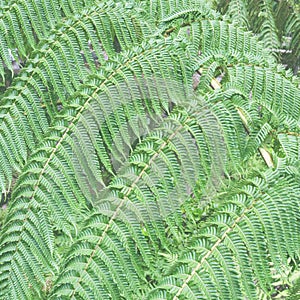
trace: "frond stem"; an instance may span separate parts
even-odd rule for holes
[[[257,199],[252,202],[250,206],[246,208],[240,216],[235,220],[231,226],[227,228],[223,234],[214,244],[208,252],[204,255],[200,261],[194,268],[188,277],[186,278],[174,297],[173,296],[173,300],[179,300],[179,297],[185,288],[199,270],[204,262],[205,261],[210,257],[210,256],[225,239],[228,235],[231,231],[232,232],[239,222],[243,219],[246,214],[247,213],[253,209],[255,204],[260,200],[258,199]]]
[[[182,128],[183,128],[184,124],[181,124],[169,137],[168,139],[161,144],[159,148],[155,153],[150,159],[148,163],[141,171],[137,177],[124,195],[122,200],[111,217],[98,241],[89,258],[82,273],[86,272],[95,254],[100,247],[100,245],[111,226],[114,220],[117,216],[121,208],[127,199],[129,201],[128,197],[134,187],[142,177],[143,175],[146,171],[151,165],[154,160],[159,156],[162,151],[168,144],[177,134]],[[81,275],[77,281],[77,285],[79,285],[83,278]],[[76,287],[71,294],[71,298],[73,297],[76,291]],[[186,122],[190,120],[190,118],[188,118],[184,121]]]

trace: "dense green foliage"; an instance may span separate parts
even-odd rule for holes
[[[239,25],[251,30],[263,41],[266,48],[270,50],[275,57],[283,62],[293,69],[295,73],[299,70],[300,62],[300,21],[299,0],[251,0],[247,1],[241,0],[221,0],[216,2],[217,7],[222,13],[227,15],[230,19],[235,21]]]
[[[0,187],[2,193],[0,223],[0,299],[213,299],[299,299],[300,218],[300,179],[299,164],[300,142],[300,88],[298,75],[300,47],[300,21],[297,1],[263,1],[143,0],[139,1],[57,0],[2,0],[0,22],[1,91],[0,114]]]

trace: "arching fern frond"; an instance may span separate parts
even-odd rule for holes
[[[290,79],[285,77],[284,74],[278,74],[273,71],[259,67],[247,66],[236,66],[238,67],[228,68],[229,78],[237,89],[243,90],[245,95],[249,96],[249,102],[254,101],[266,107],[273,115],[273,126],[277,126],[280,128],[286,127],[292,129],[298,127],[300,104],[300,96],[299,89]],[[229,81],[229,87],[231,84]],[[291,99],[288,101],[285,99]]]
[[[0,37],[1,41],[0,50],[0,56],[2,61],[11,72],[14,72],[13,65],[22,64],[29,54],[36,46],[38,41],[48,36],[52,28],[64,18],[69,17],[77,13],[86,8],[95,4],[95,1],[91,0],[62,1],[56,0],[43,0],[33,1],[15,0],[10,2],[8,6],[1,6],[0,17]],[[4,70],[1,63],[0,75],[4,79]]]
[[[246,1],[242,0],[219,0],[221,1],[216,1],[217,3],[218,10],[224,15],[226,14],[234,23],[238,24],[242,27],[249,28],[248,19],[249,21],[249,16],[248,14]]]
[[[296,74],[299,68],[299,46],[300,30],[299,13],[296,2],[292,0],[280,1],[267,1],[253,0],[249,1],[239,0],[230,1],[226,0],[219,0],[214,2],[219,11],[226,15],[230,20],[234,20],[236,23],[246,27],[258,35],[260,40],[264,41],[266,48],[272,51],[277,60],[287,64],[294,72]]]
[[[67,297],[78,299],[103,299],[111,297],[133,299],[137,298],[144,288],[146,280],[145,275],[156,271],[153,268],[157,255],[157,247],[171,251],[172,239],[178,238],[177,228],[182,226],[180,207],[184,200],[194,189],[197,183],[206,181],[213,169],[214,164],[223,163],[221,157],[216,157],[216,152],[221,156],[227,151],[222,145],[223,141],[219,139],[219,144],[214,141],[212,131],[219,128],[229,133],[229,129],[222,129],[220,118],[213,117],[207,112],[207,108],[200,105],[195,112],[195,108],[189,113],[182,111],[172,113],[162,124],[162,128],[155,131],[137,145],[127,164],[119,170],[118,174],[98,198],[98,211],[87,220],[74,247],[66,257],[66,262],[53,289],[52,299],[63,299]],[[173,238],[168,238],[163,231],[166,223]],[[106,277],[107,272],[112,274],[111,278]],[[101,271],[94,268],[101,265]],[[220,132],[215,132],[215,135],[220,137]],[[221,108],[215,107],[215,113]],[[138,283],[136,276],[140,277]]]
[[[141,4],[147,8],[150,15],[158,22],[166,18],[166,20],[174,20],[180,17],[185,16],[192,11],[196,14],[201,14],[201,11],[206,12],[210,15],[216,15],[216,12],[213,11],[209,2],[201,0],[185,0],[181,1],[175,0],[162,1],[160,0],[140,0]]]
[[[296,132],[282,132],[277,135],[278,141],[279,142],[282,149],[279,149],[278,154],[279,157],[281,153],[279,151],[282,150],[285,156],[292,159],[299,160],[300,158],[300,146],[299,142],[300,142],[299,136],[300,138],[300,133]]]
[[[76,188],[76,178],[67,175],[74,174],[74,164],[72,146],[76,140],[71,136],[76,134],[76,125],[84,120],[92,106],[103,107],[99,121],[101,121],[107,112],[105,108],[115,109],[113,103],[117,104],[121,93],[110,93],[109,86],[114,85],[117,92],[121,84],[124,89],[124,81],[130,84],[138,78],[143,82],[143,75],[148,77],[154,74],[162,79],[177,78],[179,83],[187,84],[189,79],[185,79],[184,53],[177,50],[175,54],[170,46],[174,41],[170,40],[159,43],[153,41],[123,55],[119,56],[119,63],[108,66],[106,71],[90,77],[90,82],[83,87],[80,93],[75,94],[69,107],[61,112],[50,134],[25,168],[14,190],[12,197],[13,201],[3,229],[7,234],[3,234],[0,252],[6,256],[1,255],[0,261],[2,273],[1,280],[1,290],[0,295],[7,293],[11,289],[15,289],[18,276],[24,272],[21,262],[22,258],[17,255],[18,247],[23,247],[30,252],[30,247],[22,237],[30,230],[32,241],[35,235],[39,235],[39,224],[34,223],[31,230],[29,219],[30,215],[36,216],[39,211],[38,207],[45,207],[53,221],[50,223],[42,218],[39,223],[45,222],[52,232],[56,228],[69,234],[72,230],[69,224],[74,224],[79,217],[81,209],[86,208],[86,200],[82,190]],[[29,272],[28,277],[29,282],[34,281],[32,290],[37,291],[45,280],[42,276],[35,276]],[[113,132],[106,132],[107,136],[112,138],[105,144],[114,143],[113,137],[115,132],[119,131],[123,123],[117,121],[112,128]],[[43,261],[51,258],[50,250],[32,254],[31,263],[41,255]],[[102,152],[98,153],[99,157],[99,162],[104,164],[108,168],[105,158],[104,147],[102,147]],[[20,222],[24,225],[20,226],[13,226],[14,230],[10,233],[9,229],[12,225]],[[99,141],[98,137],[93,142],[96,148]],[[101,130],[105,134],[106,128],[102,125]],[[10,236],[20,237],[11,241]],[[155,91],[148,91],[153,97]],[[97,181],[102,182],[102,178],[98,176]],[[18,285],[21,291],[25,288]],[[11,273],[15,269],[16,275]],[[169,68],[164,68],[167,63]],[[157,103],[157,108],[162,112]]]
[[[179,116],[179,120],[174,119],[174,127],[166,122],[166,133],[159,132],[146,139],[136,148],[128,166],[120,171],[120,176],[114,179],[109,187],[109,194],[104,198],[100,196],[100,208],[99,213],[89,219],[78,240],[68,257],[66,266],[62,269],[62,273],[54,287],[53,299],[59,299],[63,296],[77,299],[109,298],[111,294],[116,299],[126,298],[133,299],[134,292],[138,294],[142,287],[142,282],[146,280],[142,271],[147,265],[149,269],[154,261],[152,248],[159,237],[164,247],[167,246],[163,231],[162,217],[166,218],[171,212],[178,214],[178,202],[174,208],[174,203],[164,207],[159,207],[155,197],[166,198],[163,202],[165,206],[169,200],[175,202],[180,201],[180,195],[174,199],[170,197],[176,191],[180,191],[179,186],[183,185],[179,164],[176,168],[173,162],[182,160],[182,156],[185,152],[178,153],[177,143],[186,150],[186,145],[190,151],[198,153],[196,145],[190,143],[185,145],[181,144],[180,140],[192,139],[192,135],[182,133],[184,127],[188,126],[189,120]],[[101,266],[102,272],[94,272],[94,264]],[[110,269],[113,275],[110,279],[105,275]],[[165,192],[164,188],[175,191],[169,194]],[[133,248],[138,247],[139,257]],[[77,268],[78,262],[82,263],[82,268]],[[89,283],[84,280],[87,276],[90,278]],[[190,162],[198,164],[197,159]],[[188,179],[195,180],[195,175]],[[113,257],[120,257],[117,262]],[[93,241],[88,237],[94,235]],[[197,173],[197,169],[190,171]],[[126,233],[130,231],[130,237]],[[147,240],[151,239],[151,245]],[[136,275],[140,277],[138,282]],[[184,122],[181,126],[180,121]],[[172,141],[176,138],[177,142]]]
[[[53,30],[51,36],[39,43],[38,49],[33,52],[30,59],[16,81],[6,92],[1,100],[1,106],[0,127],[2,131],[1,140],[0,160],[3,170],[0,174],[0,182],[1,192],[6,194],[10,187],[15,172],[19,173],[26,162],[29,153],[36,147],[37,143],[48,130],[49,124],[61,108],[67,105],[69,96],[73,94],[86,79],[89,73],[94,72],[111,60],[116,53],[140,42],[149,32],[146,25],[134,16],[133,10],[129,15],[122,5],[117,5],[110,2],[93,7],[73,18],[56,30]],[[118,39],[118,49],[115,49],[115,39]]]
[[[138,234],[144,232],[154,246],[158,241],[167,247],[166,238],[162,232],[164,224],[163,217],[167,217],[165,221],[169,226],[172,233],[176,237],[176,227],[181,223],[178,210],[183,200],[180,195],[181,190],[184,196],[186,189],[192,191],[198,177],[201,183],[205,183],[210,176],[222,176],[215,173],[217,171],[222,171],[209,166],[225,162],[219,159],[226,151],[233,158],[232,154],[233,150],[237,148],[236,134],[237,130],[233,125],[235,122],[237,129],[241,122],[236,111],[234,118],[228,118],[230,110],[234,112],[229,106],[227,111],[221,103],[218,105],[214,104],[211,108],[214,113],[213,121],[218,123],[216,132],[212,132],[216,129],[213,122],[208,122],[207,115],[202,116],[200,111],[197,122],[201,125],[203,133],[197,133],[196,128],[192,130],[194,126],[190,125],[186,128],[180,127],[183,130],[189,129],[193,133],[192,136],[181,136],[177,142],[173,141],[171,146],[170,151],[176,151],[176,156],[165,153],[161,162],[153,165],[154,177],[151,179],[147,177],[136,176],[134,170],[130,168],[123,174],[122,168],[118,171],[121,176],[114,180],[111,185],[113,193],[112,196],[103,199],[100,194],[101,205],[104,216],[108,215],[113,217],[108,221],[109,229],[119,211],[122,214],[121,221],[124,217],[127,222],[129,212],[129,221],[132,220],[131,214],[138,212],[138,220],[133,216],[134,227],[142,221],[144,229],[139,228],[137,232],[131,233],[137,236],[133,239],[139,248],[144,260],[147,258],[147,251],[142,248],[147,246],[141,244],[141,238]],[[73,212],[78,213],[79,208],[76,208],[80,196],[84,201],[86,194],[77,185],[76,181],[70,179],[66,182],[68,172],[76,172],[74,169],[74,162],[71,157],[67,158],[66,154],[68,151],[72,157],[72,152],[70,148],[73,142],[69,137],[66,146],[59,151],[63,153],[67,163],[58,164],[59,160],[63,160],[59,153],[55,154],[56,159],[51,155],[43,159],[46,163],[38,176],[29,173],[37,169],[37,163],[42,160],[41,155],[44,155],[45,148],[44,146],[32,161],[28,168],[20,178],[21,185],[16,188],[13,196],[15,204],[13,202],[12,210],[20,211],[22,208],[19,203],[22,198],[22,202],[26,200],[24,192],[28,193],[28,189],[35,177],[37,178],[35,190],[30,198],[29,206],[33,200],[43,203],[48,207],[49,211],[56,223],[55,227],[66,230],[67,224],[62,223],[68,220],[71,222],[76,222]],[[141,151],[145,153],[133,157],[138,160],[133,164],[144,174],[144,167],[148,166],[143,161],[146,153],[151,153],[150,148],[157,147],[155,143],[165,145],[164,139],[159,135],[160,142],[150,142],[141,147]],[[125,212],[120,209],[126,199],[119,200],[118,193],[125,193],[128,200],[132,197],[138,201],[144,199],[141,204],[134,204],[132,213],[131,206],[125,205]],[[49,193],[56,196],[48,205],[43,198],[47,197],[45,194]],[[174,132],[177,134],[177,130],[165,123],[166,129],[172,137]],[[159,198],[159,207],[151,200],[153,196]],[[177,160],[181,161],[181,173],[176,166]],[[36,191],[43,190],[47,189],[41,198]],[[131,189],[126,188],[128,182],[135,182]],[[61,201],[54,203],[55,198],[70,202],[69,203]],[[237,162],[241,155],[236,153],[235,158]],[[224,139],[227,144],[227,150],[223,148]],[[178,215],[175,219],[170,217],[174,213]],[[214,143],[213,136],[216,136],[218,143]],[[164,167],[164,159],[170,162]],[[15,257],[12,257],[13,261],[11,263],[15,264]],[[156,157],[157,150],[152,153]],[[137,183],[141,180],[142,187]],[[99,228],[104,228],[102,222]],[[146,189],[153,189],[150,193]],[[93,185],[90,179],[88,184]],[[55,139],[54,143],[57,147],[57,142]],[[65,211],[68,206],[72,208]],[[113,115],[117,120],[117,114]],[[194,166],[190,170],[190,164]],[[188,149],[185,145],[190,145]],[[101,188],[98,184],[96,188]],[[103,96],[99,99],[104,100]],[[146,265],[150,266],[149,261]],[[98,181],[102,178],[96,178]],[[92,160],[89,165],[93,164]],[[153,98],[153,90],[151,93]],[[19,243],[24,244],[20,240]],[[64,293],[67,293],[64,288]],[[199,162],[199,155],[201,158]],[[76,202],[73,201],[77,198]]]
[[[189,12],[186,17],[188,21],[185,18],[177,20],[176,27],[170,22],[164,22],[160,25],[162,34],[169,36],[177,35],[178,37],[186,39],[190,42],[190,51],[198,55],[205,61],[209,54],[216,54],[216,59],[218,55],[224,55],[232,58],[230,63],[235,64],[243,57],[242,59],[249,58],[249,62],[255,62],[261,66],[275,67],[275,61],[268,50],[266,50],[264,46],[253,33],[246,31],[235,25],[215,18],[207,18],[201,14],[193,18],[193,12]]]
[[[251,1],[244,4],[243,15],[252,27],[258,25],[257,33],[265,29],[266,43],[259,43],[257,37],[212,10],[208,1],[148,1],[110,2],[41,0],[27,3],[20,0],[11,0],[11,8],[3,8],[1,30],[14,30],[14,39],[5,37],[2,51],[8,62],[16,54],[25,66],[2,97],[0,105],[0,186],[9,201],[4,221],[0,220],[0,299],[236,299],[256,299],[258,290],[267,297],[273,293],[274,278],[284,278],[286,268],[296,270],[299,263],[299,140],[299,80],[281,66],[276,66],[275,60],[266,49],[275,32],[277,3],[272,6],[270,1]],[[297,27],[287,25],[278,30],[279,42],[283,34],[291,37]],[[263,5],[264,13],[273,14],[269,20],[263,20],[254,9]],[[231,14],[237,14],[239,1],[231,1]],[[48,24],[37,24],[45,12]],[[253,12],[246,10],[253,4]]]
[[[280,275],[283,266],[287,264],[287,257],[299,257],[299,229],[298,223],[299,215],[299,204],[298,200],[299,186],[294,174],[287,174],[283,169],[274,172],[269,171],[261,177],[257,177],[245,182],[243,186],[222,196],[223,205],[205,222],[204,226],[199,228],[199,235],[192,246],[192,250],[181,255],[173,274],[161,280],[161,281],[147,299],[241,299],[245,297],[256,300],[257,294],[256,285],[259,285],[269,296],[274,291],[272,285],[272,267]]]
[[[283,62],[287,63],[289,67],[293,69],[295,74],[299,70],[300,60],[300,19],[299,12],[296,7],[294,1],[288,1],[280,1],[276,8],[276,23],[282,38],[283,47],[286,51],[282,53],[282,58]]]

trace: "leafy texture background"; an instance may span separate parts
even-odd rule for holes
[[[0,25],[1,88],[0,111],[0,180],[3,214],[0,224],[0,299],[240,299],[271,299],[277,296],[293,300],[299,293],[299,250],[300,246],[299,177],[299,125],[300,111],[299,64],[300,26],[298,1],[228,1],[174,0],[112,1],[1,0]]]

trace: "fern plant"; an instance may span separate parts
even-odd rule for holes
[[[242,26],[251,30],[257,34],[260,40],[263,40],[265,45],[277,59],[292,68],[295,74],[299,71],[299,60],[300,54],[299,50],[300,38],[299,32],[300,32],[299,4],[297,0],[276,1],[256,0],[251,1],[237,0],[220,0],[214,2],[215,6],[224,14]]]
[[[276,282],[282,281],[290,288],[289,297],[297,297],[297,283],[286,279],[287,270],[298,272],[300,250],[299,171],[299,129],[300,101],[299,78],[278,63],[271,47],[275,41],[271,33],[259,35],[244,30],[253,16],[248,15],[248,6],[242,1],[232,1],[225,10],[215,11],[213,2],[198,0],[174,1],[146,0],[121,2],[40,0],[36,1],[9,0],[1,2],[1,42],[0,49],[2,86],[0,124],[0,183],[2,195],[3,219],[0,223],[0,299],[271,299],[278,294]],[[268,15],[263,32],[277,22]],[[235,21],[238,4],[244,13],[240,23]],[[290,27],[281,32],[298,32]],[[298,53],[297,44],[289,44]]]

